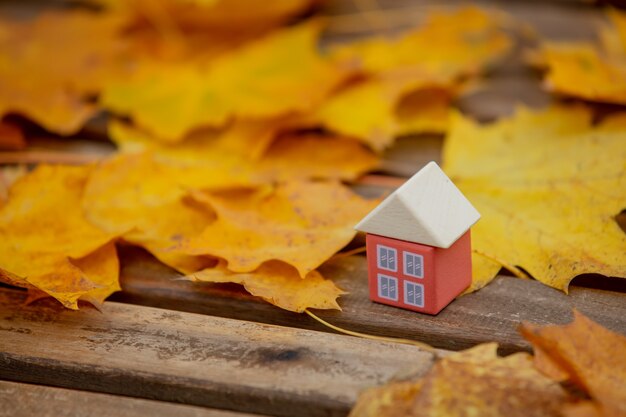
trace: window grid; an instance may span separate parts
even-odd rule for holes
[[[387,299],[394,301],[398,301],[398,282],[396,278],[380,274],[378,274],[378,296],[382,298]]]
[[[408,281],[404,281],[404,304],[411,305],[417,307],[424,307],[424,288],[422,284],[415,283]]]
[[[407,252],[403,252],[404,268],[404,273],[405,275],[417,278],[424,278],[424,267],[423,256],[416,254]]]
[[[377,245],[377,264],[379,269],[381,269],[396,272],[397,270],[397,251],[396,249],[380,245]]]

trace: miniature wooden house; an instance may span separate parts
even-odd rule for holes
[[[481,217],[477,211],[439,167],[436,163],[430,162],[365,217],[355,228],[367,234],[366,238],[370,297],[373,301],[430,314],[436,314],[471,284],[471,247],[470,228]]]

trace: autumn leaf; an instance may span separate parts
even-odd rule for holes
[[[317,123],[329,130],[347,136],[361,139],[369,146],[379,151],[392,144],[398,134],[421,133],[442,133],[447,125],[448,109],[454,87],[450,82],[427,76],[421,79],[413,73],[408,77],[395,76],[373,78],[350,85],[328,99],[311,117]],[[421,102],[418,93],[437,90],[439,94],[422,96]]]
[[[14,182],[16,181],[27,173],[27,169],[24,165],[12,166],[7,165],[7,166],[0,167],[0,208],[8,201],[9,195],[9,190]]]
[[[548,44],[543,46],[540,56],[547,68],[545,84],[550,91],[594,101],[621,104],[626,104],[626,62],[615,61],[597,51],[594,46],[587,44],[573,44],[566,45]]]
[[[42,291],[52,296],[68,308],[77,309],[77,300],[81,299],[98,304],[113,292],[119,290],[117,255],[112,241],[117,235],[102,231],[86,221],[82,214],[80,202],[85,182],[92,167],[43,166],[17,180],[10,190],[9,200],[0,210],[0,279],[11,284]]]
[[[276,261],[270,261],[263,264],[253,272],[238,273],[232,272],[222,265],[202,270],[187,276],[191,280],[203,282],[223,283],[230,282],[243,285],[248,292],[263,299],[271,304],[290,311],[301,313],[307,308],[324,309],[334,309],[341,310],[336,300],[344,292],[335,286],[333,282],[325,279],[318,271],[310,271],[303,279],[294,268],[284,263]]]
[[[450,13],[433,14],[422,27],[397,39],[375,38],[335,47],[331,55],[339,62],[356,62],[365,78],[346,86],[327,100],[310,118],[329,130],[362,140],[374,149],[380,150],[390,145],[399,134],[440,133],[446,130],[450,102],[457,93],[463,76],[476,75],[489,64],[505,54],[510,45],[509,38],[499,29],[499,20],[476,8],[466,8]]]
[[[82,202],[86,217],[94,224],[108,232],[120,235],[126,240],[146,248],[162,261],[185,273],[197,271],[196,266],[207,263],[193,255],[177,253],[165,250],[178,244],[183,237],[190,238],[199,233],[215,219],[212,207],[200,207],[187,197],[194,190],[221,190],[262,187],[277,181],[287,181],[315,179],[353,179],[376,164],[377,158],[355,141],[323,138],[312,136],[292,137],[286,136],[276,140],[261,156],[249,155],[260,138],[254,134],[258,129],[249,130],[236,128],[236,132],[198,134],[174,146],[151,141],[149,136],[128,126],[115,124],[110,131],[123,149],[138,152],[118,155],[101,162],[89,177]]]
[[[108,296],[117,291],[121,290],[119,283],[119,274],[120,266],[115,243],[109,242],[88,255],[81,258],[73,259],[72,262],[89,280],[96,284],[95,288],[80,296],[80,300],[86,301],[96,306],[101,305]]]
[[[98,93],[103,84],[122,73],[125,61],[124,52],[127,44],[117,35],[124,23],[115,17],[81,11],[53,13],[49,12],[25,23],[15,23],[8,21],[0,21],[0,89],[3,93],[0,99],[0,116],[10,113],[17,113],[27,117],[51,131],[65,135],[77,132],[88,119],[94,115],[97,109],[95,105],[89,101],[91,96]]]
[[[591,401],[587,401],[566,407],[564,414],[568,416],[626,416],[626,394],[624,390],[626,383],[626,366],[624,360],[626,356],[626,337],[611,331],[595,323],[577,311],[574,311],[574,322],[563,326],[541,326],[523,323],[520,330],[524,337],[532,343],[536,358],[535,363],[538,369],[553,379],[570,381],[591,397]]]
[[[245,31],[257,33],[261,30],[278,26],[308,9],[315,2],[311,0],[283,0],[266,4],[262,7],[258,7],[258,2],[251,0],[163,0],[157,3],[147,0],[94,0],[92,1],[106,7],[117,13],[126,14],[137,24],[147,22],[162,29],[164,25],[169,25],[184,31],[214,31],[232,33],[234,27],[239,31]]]
[[[453,117],[451,129],[443,148],[444,170],[478,210],[483,218],[472,228],[473,266],[472,290],[480,288],[494,278],[501,266],[509,268],[519,266],[545,284],[567,292],[569,281],[579,274],[593,273],[626,278],[626,237],[614,219],[626,205],[626,129],[626,117],[617,114],[594,127],[591,123],[591,113],[584,108],[553,108],[536,112],[521,109],[512,117],[483,127],[459,115]]]
[[[178,186],[190,189],[216,189],[257,186],[279,180],[310,179],[330,179],[353,180],[378,165],[378,157],[354,140],[341,137],[312,134],[279,133],[283,127],[283,121],[274,120],[261,122],[237,122],[223,129],[208,129],[196,131],[177,144],[161,143],[151,135],[130,126],[114,122],[110,128],[110,136],[119,145],[122,152],[135,153],[145,152],[150,154],[140,158],[153,160],[153,168],[143,168],[146,176],[151,175],[148,171],[158,168],[162,173],[169,170],[176,179]]]
[[[619,104],[626,104],[626,13],[613,10],[608,14],[613,24],[602,29],[601,36],[602,44],[598,46],[590,43],[553,43],[547,42],[542,45],[538,54],[538,60],[547,70],[544,83],[549,90],[557,93],[581,98],[586,100]]]
[[[177,236],[188,235],[199,232],[215,218],[212,211],[184,199],[187,192],[178,184],[172,171],[163,170],[146,154],[131,154],[117,156],[104,161],[93,170],[87,182],[81,204],[87,219],[105,232],[123,236],[128,241],[145,246],[149,249],[153,247],[170,246]]]
[[[416,71],[416,76],[435,76],[446,79],[454,79],[460,76],[479,73],[484,67],[505,54],[511,46],[510,38],[501,30],[504,22],[493,14],[488,13],[476,7],[465,7],[449,13],[438,12],[430,14],[424,25],[417,29],[396,39],[378,38],[371,38],[352,44],[336,47],[333,52],[334,59],[357,61],[366,74],[390,74],[399,69],[406,74],[410,70]]]
[[[544,376],[533,367],[532,357],[526,353],[519,353],[503,358],[496,355],[497,345],[492,343],[480,345],[466,351],[454,353],[439,360],[426,375],[415,381],[392,382],[384,386],[370,389],[364,392],[351,412],[349,417],[422,416],[439,416],[443,417],[475,415],[486,416],[558,416],[560,407],[569,399],[569,395],[555,382]]]
[[[279,260],[293,266],[303,278],[351,241],[355,234],[353,227],[355,223],[374,207],[377,202],[365,200],[351,192],[347,187],[335,182],[317,182],[293,181],[276,186],[275,190],[237,191],[221,193],[196,193],[196,197],[215,210],[218,219],[208,226],[197,236],[183,240],[171,251],[188,255],[210,255],[225,259],[229,270],[236,272],[250,272],[256,270],[266,261]]]
[[[324,59],[318,53],[316,43],[321,27],[315,21],[280,30],[213,60],[207,68],[192,65],[178,64],[144,66],[136,75],[123,82],[113,83],[104,90],[102,101],[103,105],[114,112],[130,116],[141,127],[160,137],[175,141],[180,140],[194,128],[205,126],[221,127],[234,117],[243,118],[272,118],[299,111],[306,111],[320,104],[327,96],[347,75],[346,71]]]
[[[401,97],[394,110],[394,115],[398,126],[397,135],[401,136],[422,133],[445,133],[448,128],[450,112],[451,114],[450,102],[455,93],[441,88],[432,87],[418,90],[406,94]]]
[[[114,120],[109,123],[109,136],[116,144],[121,152],[134,153],[150,151],[166,160],[171,160],[196,162],[201,160],[212,159],[218,154],[222,158],[229,155],[242,159],[256,160],[262,155],[276,138],[283,127],[288,122],[281,119],[246,121],[235,122],[221,129],[199,129],[187,135],[178,142],[170,143],[165,139],[154,135],[125,123]]]

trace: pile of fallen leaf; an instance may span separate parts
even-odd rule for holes
[[[261,9],[246,1],[103,2],[100,10],[78,10],[47,13],[27,22],[2,21],[0,27],[0,114],[17,113],[58,134],[76,134],[98,111],[110,113],[109,134],[120,151],[101,162],[86,166],[40,166],[14,182],[0,212],[0,267],[4,281],[33,290],[33,298],[47,293],[73,309],[80,299],[97,304],[119,288],[116,243],[122,240],[145,248],[163,262],[197,281],[242,283],[248,291],[286,309],[300,312],[307,308],[339,308],[335,299],[343,292],[315,270],[354,238],[353,225],[378,203],[361,198],[343,184],[376,167],[378,154],[400,134],[443,131],[447,126],[450,101],[465,82],[506,51],[511,43],[494,18],[475,8],[433,15],[423,26],[396,39],[370,39],[319,50],[322,23],[311,18],[284,25],[315,5],[309,0],[278,1]],[[13,146],[15,135],[5,134],[0,139],[5,147]]]
[[[576,311],[572,324],[560,326],[540,326],[524,323],[520,329],[522,335],[532,344],[535,356],[522,352],[505,357],[498,357],[496,343],[482,344],[470,349],[445,356],[437,361],[426,375],[416,377],[406,376],[382,386],[363,392],[349,417],[436,416],[440,417],[461,416],[514,416],[617,417],[626,415],[626,363],[623,356],[626,351],[626,338],[604,328]]]
[[[371,38],[319,48],[324,23],[311,16],[318,3],[314,0],[288,0],[259,5],[252,0],[137,0],[127,1],[99,0],[90,8],[48,12],[26,21],[0,20],[0,116],[17,114],[58,135],[76,135],[97,114],[108,113],[108,133],[118,152],[98,162],[84,166],[40,165],[30,172],[5,170],[0,177],[0,280],[29,289],[33,298],[49,294],[71,309],[81,300],[98,304],[119,288],[116,242],[140,246],[193,281],[242,283],[248,291],[280,307],[301,313],[305,308],[339,308],[336,299],[343,292],[316,269],[354,239],[353,225],[379,202],[358,197],[347,185],[377,167],[380,155],[399,135],[448,132],[444,147],[444,169],[483,215],[473,232],[475,290],[487,284],[503,267],[565,291],[571,278],[587,271],[626,278],[626,237],[613,218],[626,206],[626,116],[618,113],[594,125],[591,109],[556,107],[535,113],[522,109],[510,119],[483,127],[451,110],[452,103],[478,75],[509,52],[512,44],[499,16],[471,7],[447,13],[433,13],[418,28],[391,38]],[[545,46],[535,53],[534,62],[547,68],[546,82],[554,91],[594,100],[622,103],[626,42],[624,16],[614,12],[615,26],[603,32],[603,46]],[[26,145],[18,127],[6,119],[0,125],[0,148],[15,149]],[[588,55],[603,65],[576,67]],[[583,69],[590,82],[570,82],[580,76]]]

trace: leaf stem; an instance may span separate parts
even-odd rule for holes
[[[400,338],[389,337],[372,335],[353,331],[341,328],[327,322],[316,315],[306,308],[304,312],[317,321],[327,327],[341,333],[366,339],[373,340],[396,343],[405,344],[415,346],[427,351],[437,354],[438,352],[435,348],[425,343],[413,340]]]

